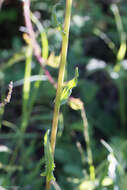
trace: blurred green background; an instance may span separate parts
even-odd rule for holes
[[[127,109],[127,101],[126,97],[127,91],[127,55],[126,51],[127,17],[127,0],[73,0],[70,34],[66,74],[65,79],[69,80],[73,78],[76,65],[79,69],[79,78],[77,87],[73,90],[72,95],[76,98],[80,98],[84,103],[86,113],[89,125],[90,144],[92,151],[96,177],[94,181],[90,180],[89,173],[88,157],[86,150],[86,145],[83,134],[84,129],[80,111],[73,111],[67,104],[62,106],[59,121],[59,125],[55,156],[55,175],[58,183],[62,190],[126,190],[127,184]],[[41,172],[44,170],[43,163],[44,148],[43,147],[43,140],[46,130],[51,128],[55,95],[55,90],[49,82],[41,69],[34,56],[30,57],[30,64],[26,57],[29,50],[23,38],[24,22],[22,2],[18,0],[5,0],[1,2],[0,17],[0,87],[1,103],[7,95],[10,81],[14,82],[11,102],[4,107],[0,107],[0,188],[11,189],[18,188],[16,189],[30,190],[34,189],[39,190],[45,189],[45,178],[40,176]],[[49,55],[51,64],[46,67],[57,82],[58,67],[54,65],[54,58],[50,57],[53,52],[58,57],[60,53],[62,37],[60,32],[53,26],[52,15],[53,6],[59,1],[53,0],[31,0],[31,11],[38,19],[42,25],[47,35],[49,48]],[[64,8],[58,7],[56,14],[60,21],[63,22]],[[39,43],[41,47],[41,38],[36,24],[32,24]],[[25,81],[25,77],[31,77],[30,84]],[[41,75],[42,75],[40,83],[35,80]],[[107,144],[101,143],[101,139],[104,139]]]

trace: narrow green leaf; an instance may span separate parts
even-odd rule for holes
[[[53,6],[51,19],[52,25],[53,27],[58,29],[60,31],[64,30],[63,29],[62,24],[63,26],[63,23],[57,13],[57,9],[58,7],[62,7],[63,8],[64,7],[64,3],[61,1],[60,1],[55,5]]]
[[[47,181],[55,180],[55,178],[53,174],[54,169],[55,167],[53,155],[51,149],[49,137],[49,131],[48,129],[44,137],[44,149],[45,163],[45,172],[41,173],[41,176],[45,176],[47,177]]]
[[[76,68],[75,71],[75,77],[67,83],[65,87],[63,89],[61,96],[61,104],[62,104],[66,103],[70,95],[71,95],[72,91],[73,88],[76,87],[78,80],[79,73],[78,72],[78,68]]]

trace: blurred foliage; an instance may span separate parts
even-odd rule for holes
[[[126,75],[127,65],[126,42],[127,26],[126,18],[127,12],[127,4],[126,0],[101,0],[103,1],[95,0],[73,0],[73,5],[71,23],[68,57],[68,62],[66,70],[66,80],[69,81],[74,77],[75,68],[78,67],[79,75],[77,87],[73,89],[72,95],[76,98],[80,98],[84,103],[89,125],[90,142],[92,149],[96,178],[92,181],[89,174],[88,158],[83,134],[84,129],[80,111],[73,110],[67,105],[63,105],[59,121],[58,135],[55,154],[55,164],[56,166],[54,174],[58,183],[62,190],[122,190],[126,189],[127,183],[127,137],[126,133],[127,119],[127,102],[126,98],[127,88],[127,79]],[[22,27],[24,24],[21,1],[8,0],[3,3],[0,12],[0,38],[1,42],[0,47],[0,78],[1,102],[6,96],[9,82],[13,81],[14,85],[11,102],[3,108],[0,108],[0,185],[6,189],[16,186],[24,190],[35,189],[45,189],[45,179],[40,176],[42,170],[44,150],[44,145],[43,141],[45,132],[51,128],[55,94],[55,90],[51,84],[44,78],[38,83],[31,80],[29,84],[25,80],[25,74],[28,58],[32,59],[31,66],[31,72],[27,73],[30,77],[44,75],[39,65],[33,56],[27,57],[28,48],[22,37]],[[57,77],[62,36],[59,30],[54,27],[51,19],[52,15],[53,7],[58,1],[54,0],[31,0],[31,9],[34,15],[36,15],[43,27],[48,39],[48,44],[49,56],[47,60],[48,69],[57,81]],[[36,24],[34,23],[34,29],[36,33],[38,41],[43,50],[44,46]],[[57,14],[60,18],[64,13],[60,6],[57,10]],[[110,148],[103,146],[100,141],[103,138]],[[119,12],[113,12],[112,5],[114,2]],[[119,29],[119,21],[122,25],[122,33]],[[27,93],[27,99],[24,99],[24,93]],[[124,40],[121,39],[124,34]],[[19,83],[20,79],[23,82]]]

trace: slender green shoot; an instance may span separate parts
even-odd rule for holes
[[[54,111],[53,121],[52,125],[51,138],[51,146],[53,154],[54,154],[56,140],[56,136],[58,123],[59,113],[61,101],[61,96],[63,87],[64,75],[66,62],[67,56],[68,45],[69,35],[70,22],[71,12],[72,0],[66,0],[66,6],[65,15],[64,30],[65,35],[64,33],[63,35],[62,43],[61,60],[60,65],[58,78],[58,82],[56,96]]]
[[[46,33],[44,30],[43,26],[42,25],[39,21],[34,15],[31,11],[31,19],[33,22],[37,27],[39,31],[41,36],[42,50],[42,56],[44,60],[47,60],[48,56],[49,49],[48,46],[48,41]],[[32,93],[30,100],[29,112],[31,113],[32,109],[33,106],[38,92],[39,86],[40,88],[41,81],[36,81],[34,84],[33,92]],[[43,68],[40,68],[39,73],[39,75],[42,75],[44,73],[42,69]]]
[[[23,104],[22,109],[22,117],[20,129],[20,132],[23,133],[25,132],[28,122],[28,103],[30,91],[30,82],[31,70],[32,54],[32,47],[30,46],[29,45],[26,49],[26,63],[25,67],[24,84],[23,88],[22,101],[23,101],[22,106]],[[10,164],[13,164],[15,162],[18,151],[21,145],[21,139],[19,139],[19,141],[17,145],[15,150],[14,151],[10,160]]]
[[[116,4],[112,4],[111,7],[111,9],[114,15],[117,28],[119,34],[120,42],[120,47],[117,54],[117,62],[119,62],[124,59],[127,47],[126,49],[126,37],[123,27],[121,17],[119,11],[119,10]]]
[[[80,99],[71,97],[69,100],[69,104],[71,108],[75,110],[79,110],[81,111],[81,115],[83,122],[84,129],[83,132],[84,137],[86,144],[87,153],[88,159],[89,170],[90,174],[90,178],[91,180],[95,180],[95,169],[93,163],[92,148],[91,150],[90,139],[89,134],[88,123],[85,111],[83,102]],[[81,152],[81,158],[82,156],[82,149],[80,145],[80,143],[77,144],[80,154]],[[82,157],[82,159],[84,163],[84,159]]]
[[[67,57],[68,46],[69,36],[70,21],[71,15],[72,0],[66,0],[65,18],[64,25],[64,31],[62,41],[61,59],[59,70],[58,80],[56,96],[55,103],[53,119],[51,135],[51,146],[53,157],[54,155],[56,141],[56,137],[58,125],[59,113],[61,101],[61,97],[63,86],[64,77],[66,61]],[[46,190],[50,190],[50,181],[46,186]]]
[[[115,18],[116,24],[120,39],[120,45],[117,55],[117,59],[115,67],[114,65],[114,70],[115,72],[119,72],[121,68],[121,66],[120,62],[124,59],[126,52],[127,49],[126,44],[126,36],[124,31],[122,22],[118,7],[117,6],[116,4],[112,4],[111,7],[111,9],[113,13]],[[121,123],[124,128],[126,121],[126,116],[125,99],[125,90],[122,77],[118,80],[117,87],[118,85],[119,97],[119,106]]]
[[[89,170],[90,174],[90,178],[91,180],[95,180],[95,169],[93,163],[93,159],[92,152],[90,144],[89,132],[88,127],[88,123],[84,107],[84,105],[81,110],[81,115],[83,120],[84,128],[84,136],[86,143],[87,152],[88,158]]]
[[[42,45],[42,56],[44,60],[45,58],[45,61],[48,57],[48,41],[46,33],[42,25],[39,20],[35,17],[33,13],[31,11],[31,19],[33,22],[37,27],[39,32],[40,32]]]
[[[117,51],[115,44],[106,34],[107,33],[102,32],[100,29],[96,28],[93,30],[93,33],[103,40],[104,40],[104,41],[112,51],[115,55]]]
[[[29,102],[30,88],[31,84],[30,82],[31,70],[32,54],[32,47],[30,46],[28,46],[26,53],[26,57],[25,72],[24,78],[23,93],[23,103],[22,112],[23,114],[22,117],[21,130],[23,133],[26,129],[28,122],[28,115],[27,117],[28,109],[28,102],[29,104],[28,100]]]

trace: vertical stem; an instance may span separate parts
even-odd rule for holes
[[[51,185],[49,181],[46,179],[46,190],[50,190]]]
[[[122,22],[120,15],[119,10],[116,4],[115,3],[111,5],[111,9],[114,15],[116,24],[120,39],[120,41],[123,41],[123,36],[124,32]]]
[[[127,47],[126,46],[126,35],[123,28],[122,20],[120,15],[119,10],[116,4],[112,4],[111,7],[111,9],[114,15],[117,28],[119,35],[120,41],[120,45],[119,49],[117,53],[117,63],[118,61],[117,65],[119,65],[119,62],[124,59],[126,52]]]
[[[60,100],[63,84],[65,69],[67,54],[68,46],[69,34],[70,22],[71,12],[72,0],[66,0],[66,11],[65,15],[64,32],[62,42],[61,60],[59,71],[58,82],[58,83],[56,95],[56,98],[54,110],[53,123],[52,123],[51,140],[51,146],[53,154],[54,154],[55,145],[56,141],[56,137],[58,121],[60,105]]]
[[[21,134],[25,133],[28,123],[29,120],[28,103],[30,91],[30,80],[31,70],[32,54],[32,47],[30,46],[29,45],[26,49],[26,61],[25,68],[24,83],[22,97],[22,117],[20,129]],[[16,147],[12,155],[10,162],[12,165],[15,162],[16,158],[17,155],[22,142],[21,136],[18,141]]]
[[[22,132],[24,133],[26,129],[28,122],[28,103],[30,92],[30,82],[31,70],[32,54],[32,47],[30,46],[28,46],[26,52],[26,59],[25,72],[24,79],[23,92],[23,96],[22,100],[23,98],[22,102],[23,100],[22,115],[21,129],[21,133]]]
[[[118,32],[120,37],[120,45],[119,49],[117,53],[117,58],[116,62],[117,60],[115,67],[114,65],[114,69],[116,72],[120,72],[121,66],[121,62],[124,58],[126,53],[127,48],[126,41],[126,36],[124,31],[121,17],[119,11],[118,6],[116,4],[112,4],[111,7],[111,9],[114,15],[117,27]],[[121,123],[123,127],[125,127],[126,121],[126,110],[125,101],[126,103],[125,94],[125,87],[123,83],[123,79],[121,76],[117,84],[118,88],[119,96],[119,103],[120,117]]]
[[[58,80],[57,90],[56,94],[56,98],[54,110],[53,120],[52,124],[51,139],[51,147],[53,155],[54,155],[56,140],[57,129],[58,123],[58,121],[60,106],[61,91],[62,92],[64,78],[65,68],[67,56],[68,45],[69,35],[70,22],[71,14],[72,0],[66,0],[66,6],[65,15],[64,28],[64,32],[62,42],[61,59],[59,71]],[[50,183],[49,181],[46,187],[46,190],[50,190]]]
[[[95,179],[95,171],[93,163],[92,151],[90,145],[90,141],[88,127],[88,123],[84,107],[84,105],[81,110],[81,115],[83,120],[84,128],[84,137],[86,142],[86,146],[88,158],[89,169],[90,173],[90,179],[93,180]]]

